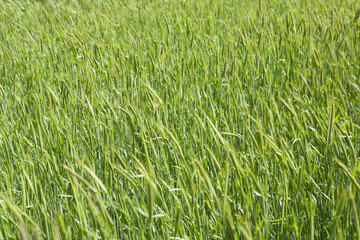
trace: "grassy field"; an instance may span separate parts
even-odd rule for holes
[[[38,1],[0,0],[0,239],[351,239],[360,239],[360,0],[244,0],[122,0],[48,0]]]

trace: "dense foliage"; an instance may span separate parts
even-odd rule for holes
[[[356,0],[244,0],[122,0],[50,0],[36,1],[0,0],[0,239],[220,239],[355,239],[360,237],[360,3]]]

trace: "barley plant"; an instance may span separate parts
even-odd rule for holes
[[[360,239],[360,0],[58,0],[0,0],[0,239],[273,239]]]

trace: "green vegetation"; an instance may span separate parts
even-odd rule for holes
[[[120,1],[102,0],[18,1],[1,0],[0,5],[0,239],[293,239],[360,239],[360,2],[356,0],[276,0],[239,1],[235,0],[128,0]]]

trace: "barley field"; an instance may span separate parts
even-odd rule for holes
[[[0,239],[268,239],[360,239],[360,0],[69,0],[0,0]]]

